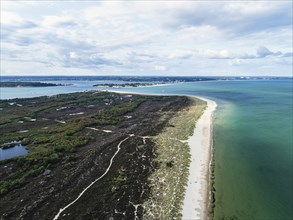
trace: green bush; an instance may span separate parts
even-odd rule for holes
[[[41,174],[45,171],[45,167],[44,166],[40,166],[28,172],[25,176],[28,177],[35,177]]]
[[[74,162],[78,159],[77,158],[76,156],[69,156],[65,158],[64,162],[67,163]]]
[[[11,189],[20,187],[21,186],[25,184],[25,179],[23,178],[17,178],[19,179],[9,180],[0,181],[0,195],[3,195],[10,191]]]

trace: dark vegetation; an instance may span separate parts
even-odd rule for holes
[[[119,94],[104,92],[85,92],[25,99],[1,100],[0,107],[0,146],[4,146],[13,141],[20,143],[27,147],[29,151],[28,155],[0,161],[0,219],[51,219],[57,214],[58,210],[74,200],[79,193],[94,180],[103,174],[108,166],[110,159],[117,149],[118,143],[130,134],[135,135],[123,143],[121,150],[117,155],[108,174],[94,185],[82,196],[78,202],[68,209],[60,219],[93,219],[98,217],[102,219],[116,218],[121,219],[134,219],[136,213],[139,219],[142,215],[143,211],[141,207],[136,210],[134,204],[140,204],[147,199],[150,192],[148,184],[148,176],[153,172],[157,165],[153,161],[156,156],[155,151],[155,145],[150,138],[143,142],[142,136],[152,136],[158,134],[164,127],[168,126],[168,122],[177,111],[189,105],[191,101],[187,97],[153,96],[146,96]],[[165,165],[172,169],[173,164],[171,160]],[[21,130],[29,130],[25,133],[20,133]],[[113,131],[108,133],[102,130],[108,130]]]
[[[0,82],[0,87],[44,87],[61,86],[66,86],[63,84],[48,83],[36,82],[12,82],[8,81],[10,82]]]

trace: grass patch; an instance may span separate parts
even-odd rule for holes
[[[78,151],[78,149],[96,140],[97,134],[85,128],[91,126],[99,126],[116,125],[125,119],[123,115],[131,112],[147,99],[143,97],[128,98],[126,101],[124,97],[105,92],[103,93],[90,93],[76,93],[34,98],[5,100],[1,101],[0,106],[3,110],[1,110],[0,125],[0,147],[5,147],[5,144],[13,141],[17,141],[27,147],[29,151],[28,155],[22,157],[1,161],[0,164],[4,164],[12,161],[19,172],[14,173],[7,176],[0,183],[0,195],[4,194],[12,190],[25,184],[31,178],[36,177],[42,173],[48,168],[52,169],[62,162],[63,167],[68,168],[75,166],[78,159],[72,154]],[[68,117],[72,109],[88,111],[88,114],[72,117]],[[98,106],[98,111],[93,111],[86,106]],[[57,123],[54,119],[62,121],[64,117],[67,123]],[[19,130],[28,130],[28,132],[20,133]],[[112,104],[105,105],[106,100]],[[62,109],[61,113],[58,109]],[[18,121],[22,121],[21,125]]]
[[[190,158],[190,152],[188,144],[184,142],[193,132],[196,122],[203,112],[206,107],[206,102],[191,97],[191,105],[177,113],[169,122],[169,126],[165,127],[162,133],[161,133],[155,137],[156,149],[157,157],[154,162],[156,166],[155,172],[150,176],[149,180],[151,188],[151,194],[148,200],[143,205],[144,210],[143,219],[182,219],[181,212],[183,203],[185,188],[187,185],[188,181]]]

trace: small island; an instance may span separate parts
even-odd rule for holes
[[[165,83],[164,82],[160,83],[124,83],[120,84],[112,83],[96,84],[92,86],[99,87],[107,87],[116,88],[133,87],[140,87],[151,86],[164,85]]]
[[[67,86],[64,84],[49,83],[35,82],[12,82],[9,81],[5,82],[0,82],[0,87],[44,87],[61,86]]]

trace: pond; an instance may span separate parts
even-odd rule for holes
[[[19,144],[15,146],[10,148],[4,149],[0,148],[0,160],[2,160],[15,157],[18,156],[24,155],[28,154],[28,151],[26,147],[20,144]]]

